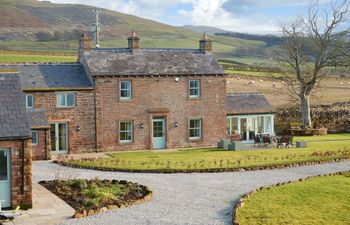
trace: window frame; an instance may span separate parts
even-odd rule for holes
[[[190,79],[188,84],[189,86],[188,85],[189,97],[191,99],[196,99],[201,97],[201,84],[200,79]],[[191,82],[194,82],[192,81],[198,82],[198,87],[192,88],[191,87]],[[191,90],[197,90],[198,92],[199,93],[195,95],[191,95]]]
[[[57,108],[72,108],[76,107],[76,93],[74,92],[57,92],[56,95],[56,101],[57,105],[56,103]],[[71,94],[73,95],[73,104],[72,106],[68,106],[68,95]],[[58,96],[63,95],[64,95],[65,103],[65,105],[61,105],[60,102],[60,97]]]
[[[226,119],[227,123],[226,127],[228,128],[227,131],[227,135],[236,135],[240,133],[240,130],[239,117],[235,116],[227,116]],[[235,131],[231,128],[233,128],[233,120],[236,120],[236,125],[237,129],[236,131],[238,132],[234,133],[232,132]]]
[[[201,118],[189,118],[188,121],[188,137],[190,141],[195,141],[202,140],[203,136],[203,119]],[[191,128],[191,121],[194,120],[198,120],[200,122],[199,127],[197,127]],[[199,129],[199,136],[193,137],[191,137],[191,130],[196,130]]]
[[[120,144],[128,144],[133,143],[134,137],[133,131],[134,133],[133,121],[131,120],[122,120],[124,121],[119,121],[118,126],[119,124],[119,129],[118,129],[119,134],[119,138],[118,139]],[[123,133],[121,132],[126,133],[130,132],[131,140],[121,140],[121,133]],[[129,123],[131,124],[130,128],[132,129],[129,130],[124,130],[122,132],[121,128],[121,123]]]
[[[130,80],[120,80],[119,83],[119,98],[121,101],[125,101],[132,100],[132,95],[133,97],[132,90],[133,90],[132,85],[132,81]],[[122,89],[122,83],[125,82],[129,83],[130,87],[130,89]],[[127,93],[130,93],[130,96],[124,97],[122,97],[122,91],[127,91]]]
[[[39,142],[38,137],[39,139],[38,130],[33,130],[30,132],[32,132],[32,145],[38,145]],[[34,137],[35,136],[36,143],[35,141],[35,143],[33,142],[34,138]],[[36,135],[34,135],[33,135],[34,134]]]
[[[25,97],[25,101],[26,109],[33,109],[34,107],[34,95],[32,94],[26,94]],[[28,100],[29,95],[31,97],[32,101],[32,105],[30,108],[28,105],[29,101]]]

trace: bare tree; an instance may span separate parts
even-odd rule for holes
[[[283,27],[284,44],[282,57],[279,59],[283,66],[284,75],[282,79],[292,94],[300,102],[302,117],[302,122],[305,127],[312,125],[310,107],[310,95],[316,86],[327,74],[328,68],[338,66],[345,66],[350,64],[350,47],[349,43],[350,33],[349,22],[350,0],[341,0],[341,2],[334,0],[324,8],[321,8],[318,2],[311,4],[308,10],[308,15],[305,17],[300,17],[294,21],[291,25]]]

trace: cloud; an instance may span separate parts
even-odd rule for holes
[[[211,26],[223,29],[240,32],[259,33],[275,33],[279,32],[281,25],[288,22],[301,11],[305,10],[312,0],[217,0],[125,0],[101,0],[97,1],[93,0],[52,0],[53,2],[62,3],[73,3],[88,4],[142,17],[176,25],[198,25]],[[319,4],[329,3],[329,0],[319,0]],[[190,5],[192,7],[184,7]]]

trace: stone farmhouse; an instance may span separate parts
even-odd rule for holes
[[[128,39],[128,48],[91,48],[89,38],[84,34],[79,41],[79,57],[77,63],[67,64],[50,63],[46,64],[21,64],[0,66],[18,71],[22,89],[25,94],[25,104],[32,131],[33,153],[33,160],[51,159],[51,154],[60,154],[120,150],[165,149],[184,147],[194,147],[215,146],[219,140],[228,137],[239,136],[246,142],[252,141],[255,133],[274,133],[272,108],[264,96],[252,93],[226,94],[226,79],[223,70],[212,54],[212,42],[205,34],[199,42],[199,49],[145,49],[139,47],[139,39],[134,32]]]
[[[47,64],[25,64],[1,65],[0,68],[17,72],[0,74],[0,182],[2,206],[9,207],[19,205],[31,207],[31,160],[49,160],[52,155],[102,151],[158,149],[169,149],[183,147],[201,147],[216,146],[220,139],[240,140],[250,143],[257,133],[274,133],[272,108],[263,95],[255,93],[226,93],[226,78],[224,72],[212,54],[212,42],[205,34],[199,42],[199,49],[144,49],[139,47],[139,39],[134,32],[128,39],[128,48],[108,49],[103,48],[91,49],[90,39],[84,34],[79,41],[79,53],[78,62],[70,64],[51,63]]]

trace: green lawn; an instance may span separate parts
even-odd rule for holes
[[[301,141],[301,140],[310,142],[325,141],[337,141],[346,140],[350,140],[350,134],[344,133],[342,134],[331,134],[323,136],[306,136],[300,137],[302,136],[296,136],[294,137],[294,141]]]
[[[239,224],[243,225],[258,224],[311,224],[330,224],[335,225],[346,224],[350,224],[350,173],[346,173],[345,175],[341,175],[324,177],[319,177],[304,181],[261,190],[245,199],[245,203],[243,207],[238,209],[237,215]]]
[[[17,62],[15,63],[26,62],[76,62],[78,57],[74,56],[54,55],[45,55],[38,53],[37,55],[35,54],[14,53],[0,53],[0,63],[10,63]]]
[[[91,159],[73,160],[67,161],[67,163],[86,167],[105,168],[123,171],[139,171],[162,172],[206,171],[217,171],[232,170],[240,168],[265,167],[282,165],[294,163],[300,163],[318,161],[325,161],[335,159],[350,157],[350,134],[343,135],[344,140],[334,141],[330,142],[324,141],[322,142],[310,141],[307,148],[264,149],[256,150],[230,151],[213,148],[203,149],[186,149],[175,151],[149,151],[127,152],[120,152],[110,153],[111,158],[97,159]],[[334,139],[340,138],[342,135],[337,135]],[[331,140],[332,135],[328,136]],[[325,139],[323,136],[318,138]]]

